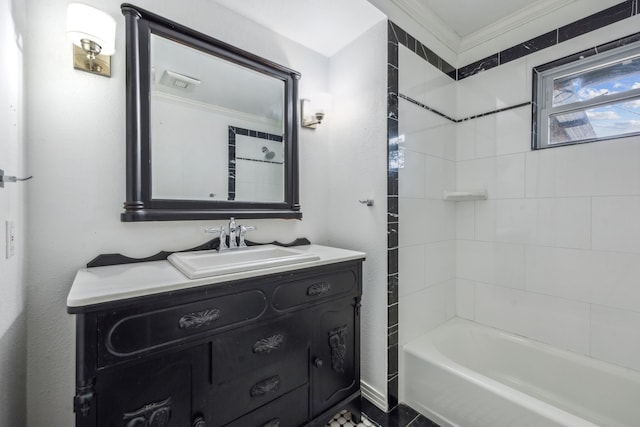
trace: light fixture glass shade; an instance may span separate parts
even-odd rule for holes
[[[109,15],[93,7],[80,3],[70,3],[67,8],[67,36],[77,47],[82,47],[81,40],[85,39],[97,43],[101,48],[100,54],[105,55],[113,55],[115,52],[115,43],[116,21]]]

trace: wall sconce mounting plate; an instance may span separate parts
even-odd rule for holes
[[[323,120],[325,115],[323,111],[318,111],[314,113],[309,111],[309,104],[312,102],[308,99],[304,98],[301,101],[301,126],[312,129],[316,129],[318,124],[321,124],[322,120]]]
[[[73,63],[74,69],[88,72],[107,77],[111,77],[111,57],[107,55],[96,55],[95,59],[91,60],[83,49],[73,44]]]

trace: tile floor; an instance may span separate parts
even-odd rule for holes
[[[370,427],[374,426],[364,415],[360,423],[356,424],[351,420],[351,413],[345,410],[335,415],[333,419],[325,427]]]
[[[327,427],[439,427],[439,425],[433,422],[408,406],[401,404],[388,413],[384,412],[365,399],[362,399],[362,410],[363,414],[361,423],[356,424],[351,421],[351,414],[346,411],[342,411],[335,416],[327,425]]]

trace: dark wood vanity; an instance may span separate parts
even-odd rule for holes
[[[323,425],[342,409],[350,409],[356,419],[360,415],[359,316],[362,287],[362,258],[246,278],[202,284],[129,298],[69,306],[68,311],[76,316],[77,326],[75,413],[77,427],[100,427],[115,426],[138,427],[286,426]],[[109,283],[127,279],[125,265],[84,269],[75,280],[82,282],[87,276],[97,284],[103,280],[94,276],[104,276]],[[139,276],[158,274],[173,268],[165,261],[138,263]]]

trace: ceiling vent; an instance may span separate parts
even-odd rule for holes
[[[169,70],[165,70],[162,75],[160,80],[160,84],[170,87],[178,89],[186,90],[191,89],[196,85],[200,84],[201,80],[191,77]]]

